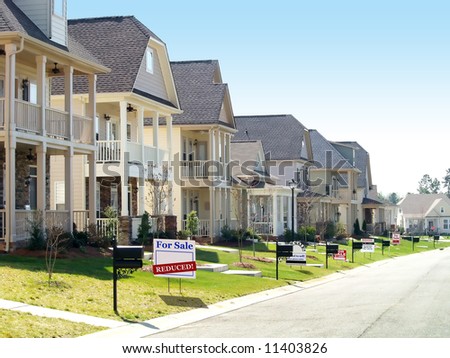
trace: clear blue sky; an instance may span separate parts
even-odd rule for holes
[[[419,181],[425,173],[441,180],[450,166],[450,39],[450,0],[407,1],[399,0],[358,0],[226,1],[219,2],[209,1],[90,0],[69,0],[68,18],[134,15],[166,43],[171,60],[218,59],[221,67],[223,80],[229,84],[235,115],[250,114],[292,114],[307,127],[321,132],[329,141],[357,141],[370,153],[373,180],[381,193],[397,192],[402,195],[417,190]]]

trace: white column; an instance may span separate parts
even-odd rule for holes
[[[222,181],[226,178],[225,175],[226,160],[225,145],[225,140],[226,134],[223,132],[221,132],[220,135],[221,157],[222,155],[221,160],[220,166],[221,164],[220,176]]]
[[[129,161],[127,150],[127,101],[120,101],[120,132],[121,154],[120,170],[121,180],[121,209],[120,216],[129,216],[128,205],[128,159]]]
[[[172,167],[173,153],[172,146],[173,148],[173,134],[172,117],[167,115],[166,119],[167,143],[168,155],[168,159],[167,163],[168,169],[168,213],[169,215],[173,215],[174,198],[173,191],[173,179],[174,181],[173,172],[174,172]]]
[[[272,202],[273,200],[272,207],[273,208],[272,217],[273,233],[274,235],[278,235],[279,226],[278,215],[278,197],[275,193],[273,196],[272,194]]]
[[[67,152],[65,154],[65,207],[68,212],[69,217],[66,229],[72,231],[73,225],[73,210],[74,206],[73,201],[74,195],[73,190],[74,186],[73,171],[73,160],[74,152],[73,147],[69,147]]]
[[[39,146],[38,146],[36,151],[37,155],[37,209],[42,211],[42,212],[45,216],[46,205],[46,194],[47,190],[46,181],[46,153],[47,149],[45,143]],[[44,216],[44,221],[46,217]]]
[[[45,114],[46,104],[46,66],[47,60],[46,56],[36,56],[37,70],[37,103],[40,107],[40,113],[41,127],[42,125],[41,132],[42,136],[46,137],[46,118]]]
[[[6,182],[5,194],[6,208],[6,251],[10,251],[10,245],[15,241],[16,233],[16,219],[15,215],[16,205],[16,181],[15,177],[16,171],[16,149],[15,126],[15,82],[16,60],[15,52],[16,48],[16,44],[5,44],[5,110],[4,108],[6,136],[5,140]]]
[[[89,166],[89,207],[89,224],[93,224],[96,225],[96,206],[96,153],[95,148],[88,156]],[[88,75],[89,85],[89,104],[87,112],[88,117],[92,118],[91,138],[93,139],[91,141],[94,145],[96,142],[96,130],[95,126],[96,120],[96,89],[97,75]]]
[[[156,149],[156,156],[154,165],[158,168],[160,167],[160,159],[159,148],[160,150],[159,143],[159,113],[157,112],[156,111],[153,117],[153,145]]]
[[[65,101],[65,110],[68,114],[68,124],[69,122],[68,136],[71,143],[73,140],[73,72],[74,70],[72,66],[65,66],[64,71]]]
[[[144,140],[144,111],[143,107],[137,107],[137,118],[139,130],[138,133],[138,140],[140,144],[141,148],[141,156],[142,160],[139,165],[142,166],[142,170],[139,170],[138,187],[139,185],[138,192],[138,215],[140,216],[144,214],[145,210],[145,180],[148,175],[148,169],[147,158],[145,157]]]
[[[209,234],[211,242],[212,244],[213,242],[214,235],[215,229],[215,188],[212,186],[211,185],[209,189],[210,191],[210,230]]]
[[[232,135],[228,134],[226,136],[226,147],[225,166],[225,171],[224,176],[225,174],[225,179],[228,183],[229,176],[232,174],[230,173],[229,172],[229,168],[228,166],[230,162],[231,144],[231,136]],[[231,182],[229,182],[228,185],[231,185]]]

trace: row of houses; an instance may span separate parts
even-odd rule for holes
[[[68,231],[102,223],[106,208],[114,208],[120,218],[121,230],[126,237],[134,237],[136,224],[145,211],[164,220],[165,229],[175,231],[185,229],[187,215],[195,209],[200,220],[199,234],[216,241],[224,227],[251,227],[258,233],[275,237],[303,225],[322,227],[331,222],[348,234],[352,233],[355,221],[366,222],[368,232],[380,233],[397,222],[397,214],[394,208],[378,200],[376,187],[372,182],[369,154],[356,142],[331,142],[317,130],[307,128],[291,115],[268,115],[240,116],[234,115],[229,86],[223,81],[218,60],[170,62],[166,43],[133,16],[124,16],[67,20],[66,0],[0,0],[0,204],[0,244],[7,252],[27,240],[27,222],[31,212],[40,211],[47,225],[64,225]]]

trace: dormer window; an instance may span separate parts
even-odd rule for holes
[[[57,16],[65,18],[65,12],[66,14],[65,7],[65,0],[53,0],[53,14]]]
[[[153,50],[151,48],[147,48],[146,55],[146,71],[149,73],[153,74],[154,66]]]
[[[444,207],[441,207],[440,210],[441,213],[444,213],[445,212]]]

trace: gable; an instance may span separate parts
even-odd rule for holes
[[[138,90],[148,93],[150,93],[160,98],[166,100],[170,100],[167,92],[165,83],[161,67],[160,58],[157,50],[153,47],[149,46],[149,49],[151,49],[153,56],[153,68],[152,72],[147,72],[147,57],[146,52],[143,56],[139,70],[134,87]]]

